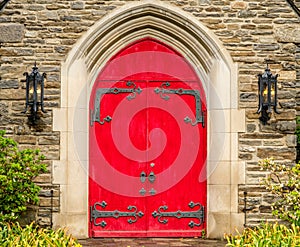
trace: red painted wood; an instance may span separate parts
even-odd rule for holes
[[[128,93],[106,94],[100,99],[101,119],[108,115],[112,117],[112,121],[104,124],[95,123],[90,127],[89,182],[89,205],[93,206],[96,202],[106,201],[107,205],[104,209],[100,207],[97,209],[105,211],[129,211],[127,206],[134,206],[145,214],[135,222],[129,225],[128,220],[133,217],[105,218],[98,219],[97,224],[104,220],[108,223],[104,228],[90,223],[89,233],[91,237],[134,236],[146,237],[161,236],[200,236],[202,230],[206,227],[205,223],[199,227],[190,228],[188,224],[192,220],[198,224],[197,218],[183,218],[167,217],[168,222],[164,224],[158,222],[158,217],[154,218],[151,213],[158,210],[160,206],[168,206],[167,211],[197,211],[199,207],[191,209],[188,205],[191,201],[201,203],[206,209],[206,129],[200,124],[193,126],[182,121],[188,116],[195,120],[195,98],[190,95],[182,95],[168,94],[169,100],[162,99],[159,94],[155,93],[155,88],[159,88],[166,81],[170,82],[170,89],[191,89],[200,91],[204,111],[206,106],[204,91],[200,81],[188,62],[179,54],[167,46],[155,40],[149,39],[144,39],[127,47],[111,59],[100,73],[95,82],[90,99],[90,110],[94,109],[94,102],[96,90],[100,88],[128,88],[125,83],[130,80],[142,89],[142,93],[131,100],[127,100]],[[152,171],[157,176],[154,183],[140,181],[140,172],[145,172],[148,176]],[[148,192],[142,197],[138,191],[143,188]],[[150,196],[149,192],[152,188],[157,192]]]

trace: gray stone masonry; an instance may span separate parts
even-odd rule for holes
[[[213,31],[238,65],[239,99],[239,107],[246,110],[246,132],[239,135],[239,158],[246,162],[246,184],[240,186],[239,194],[241,211],[243,206],[243,192],[247,190],[249,197],[249,204],[253,205],[253,209],[248,214],[248,224],[257,224],[263,219],[271,218],[270,209],[271,197],[259,184],[259,179],[265,175],[257,168],[257,160],[272,156],[279,162],[292,163],[295,159],[295,115],[299,115],[300,51],[300,31],[299,18],[285,0],[256,0],[252,1],[224,0],[165,0],[164,2],[178,7],[194,16],[209,29]],[[107,14],[132,0],[88,0],[80,1],[58,0],[12,0],[0,14],[0,129],[5,129],[8,135],[17,140],[22,147],[40,148],[42,153],[46,155],[46,161],[51,167],[52,161],[60,159],[60,134],[52,130],[52,109],[60,107],[61,73],[61,64],[66,58],[73,44],[97,21]],[[24,107],[25,89],[24,91],[23,73],[31,71],[35,61],[41,72],[47,72],[47,79],[45,85],[45,108],[47,112],[42,115],[42,124],[36,127],[29,125],[26,117],[21,112]],[[265,60],[269,61],[271,72],[279,74],[279,87],[278,92],[279,110],[281,114],[273,115],[268,124],[264,126],[258,121],[257,106],[258,102],[257,93],[257,74],[262,73],[266,66]],[[50,172],[41,176],[36,180],[43,188],[40,194],[41,198],[38,214],[40,223],[44,225],[50,225],[50,210],[59,210],[59,185],[53,185]],[[55,191],[51,200],[50,189]]]

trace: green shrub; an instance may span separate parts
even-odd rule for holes
[[[270,172],[263,181],[266,187],[272,194],[276,196],[275,201],[272,205],[272,213],[282,219],[294,224],[300,226],[300,163],[292,167],[288,167],[284,165],[276,163],[273,159],[266,159],[259,162],[260,166]]]
[[[273,247],[277,246],[284,247],[300,247],[300,227],[293,224],[292,223],[291,228],[277,223],[275,224],[264,223],[259,227],[252,229],[250,228],[246,228],[243,233],[236,236],[229,235],[225,236],[228,242],[226,246],[231,247]]]
[[[295,131],[297,138],[297,144],[300,144],[300,116],[297,116],[296,119],[296,125],[297,123],[296,129],[296,133]]]
[[[299,162],[300,160],[300,116],[297,116],[296,119],[296,129],[295,133],[297,137],[297,143],[296,148],[297,152],[296,161]]]
[[[272,205],[272,210],[273,214],[284,220],[288,221],[290,223],[290,227],[278,223],[274,224],[264,223],[260,226],[253,229],[247,227],[243,232],[243,233],[236,236],[228,235],[226,237],[228,242],[227,246],[238,247],[238,246],[242,247],[272,247],[276,246],[285,247],[300,247],[300,168],[300,164],[297,164],[291,167],[276,163],[273,159],[266,159],[259,162],[261,167],[269,172],[266,176],[266,178],[262,181],[266,187],[275,197],[275,201]]]
[[[23,228],[18,224],[12,224],[4,223],[0,229],[0,247],[31,247],[35,246],[42,247],[78,247],[82,246],[77,242],[77,240],[70,235],[67,234],[65,230],[61,229],[56,230],[39,228],[32,223]]]
[[[22,212],[26,210],[28,204],[37,204],[39,200],[38,195],[40,188],[31,180],[41,173],[47,171],[46,165],[41,163],[44,157],[40,155],[38,150],[24,149],[26,150],[19,150],[17,144],[13,139],[4,137],[5,133],[4,131],[0,131],[0,223],[3,222],[14,221],[18,219]]]

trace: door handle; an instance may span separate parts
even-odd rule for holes
[[[156,177],[153,171],[151,172],[150,173],[148,177],[148,179],[150,183],[154,183],[156,179]],[[142,173],[141,171],[140,177],[140,181],[143,183],[146,181],[147,177],[146,173],[143,171]]]
[[[156,177],[153,171],[151,172],[150,173],[148,178],[150,183],[154,183],[156,178]]]
[[[145,172],[143,172],[145,171],[141,172],[140,176],[140,180],[143,184],[146,180],[147,176]]]

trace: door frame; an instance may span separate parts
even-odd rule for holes
[[[208,117],[207,147],[208,153],[208,189],[207,193],[208,211],[207,233],[208,237],[217,237],[222,236],[224,232],[234,232],[235,227],[243,227],[243,214],[238,212],[238,184],[245,183],[245,163],[238,160],[238,133],[245,132],[245,111],[238,108],[238,95],[237,64],[233,62],[228,52],[212,31],[207,28],[192,15],[170,4],[156,0],[152,1],[132,2],[116,9],[96,23],[82,36],[74,46],[61,68],[61,107],[53,110],[53,131],[60,131],[60,160],[54,161],[52,167],[53,183],[60,185],[60,211],[53,214],[54,226],[66,226],[76,237],[88,237],[88,231],[88,134],[88,99],[96,77],[108,60],[121,49],[128,44],[143,37],[152,37],[161,41],[183,54],[196,71],[203,85],[207,97]],[[222,202],[218,206],[213,202],[217,199]],[[232,120],[239,119],[239,122]]]

